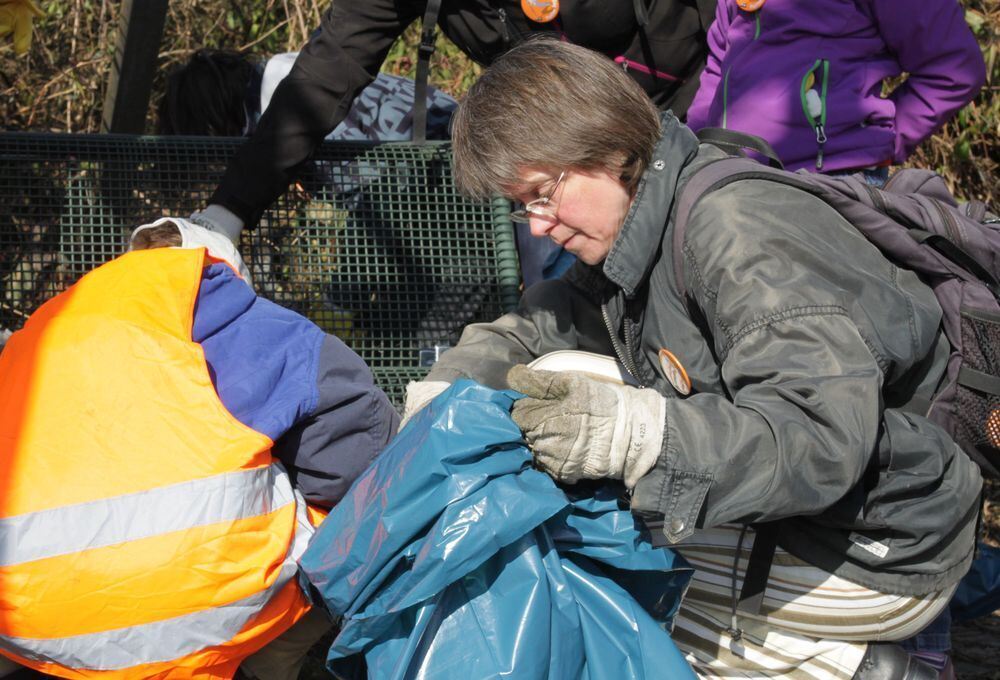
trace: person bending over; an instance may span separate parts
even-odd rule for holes
[[[0,656],[52,675],[75,678],[172,677],[231,678],[237,670],[264,679],[296,677],[306,650],[331,625],[310,611],[296,578],[296,561],[323,510],[336,503],[397,430],[398,416],[361,359],[343,344],[301,316],[255,295],[238,252],[227,238],[181,219],[162,219],[134,231],[131,251],[96,269],[39,308],[5,346],[0,363]]]
[[[623,479],[632,511],[651,526],[656,541],[680,551],[697,569],[672,635],[697,672],[714,677],[921,678],[937,674],[888,641],[906,639],[941,612],[972,558],[981,479],[978,467],[942,429],[905,405],[932,393],[945,370],[950,348],[940,328],[941,311],[932,291],[911,272],[897,268],[833,209],[803,190],[762,180],[739,180],[705,196],[692,211],[679,254],[673,251],[673,208],[691,175],[726,154],[697,140],[671,113],[660,115],[641,89],[607,57],[571,44],[539,39],[515,48],[491,65],[461,103],[453,124],[457,186],[474,197],[498,192],[522,202],[534,235],[558,242],[581,260],[562,278],[528,288],[517,310],[491,323],[471,325],[422,382],[408,388],[407,415],[460,376],[525,394],[512,409],[539,466],[564,483],[597,478]],[[617,357],[642,387],[609,385],[580,373],[539,371],[522,365],[555,350],[581,350]],[[778,542],[758,607],[737,611],[734,594],[742,589],[749,554],[765,534]],[[682,298],[675,280],[675,262],[687,290]]]
[[[247,136],[253,134],[277,87],[289,74],[298,56],[296,52],[277,54],[263,62],[258,62],[245,55],[232,51],[201,49],[194,52],[187,62],[168,73],[166,89],[158,110],[158,134],[169,135]],[[410,139],[415,88],[412,79],[381,73],[357,95],[345,118],[325,136],[325,140],[360,141],[406,141]],[[427,139],[449,140],[448,126],[457,102],[442,91],[429,86],[427,97]]]

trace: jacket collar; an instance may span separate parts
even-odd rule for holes
[[[664,230],[672,210],[680,174],[698,151],[698,139],[668,111],[661,115],[661,136],[639,185],[623,225],[603,265],[603,272],[608,279],[621,288],[627,297],[632,297],[647,277],[659,253]]]

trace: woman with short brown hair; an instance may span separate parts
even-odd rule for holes
[[[949,356],[934,293],[911,272],[896,268],[846,220],[817,198],[792,187],[759,180],[738,180],[704,197],[691,213],[678,256],[673,253],[674,204],[692,173],[726,155],[702,144],[668,112],[659,118],[643,94],[613,62],[577,46],[540,39],[515,48],[488,69],[460,106],[453,131],[458,185],[474,196],[500,192],[525,204],[513,216],[577,255],[580,261],[565,277],[528,288],[518,309],[492,323],[473,325],[409,394],[410,414],[444,385],[463,376],[525,393],[512,410],[540,466],[565,484],[592,477],[623,480],[633,512],[648,522],[658,543],[672,545],[697,568],[673,635],[699,674],[735,677],[922,678],[937,675],[893,644],[869,644],[903,639],[919,631],[941,611],[971,561],[981,480],[979,470],[942,428],[904,407],[886,408],[934,391]],[[581,373],[537,371],[522,365],[555,350],[584,350],[618,358],[639,387],[607,384]],[[736,602],[763,525],[778,542],[758,606],[737,609]],[[678,290],[673,262],[682,263],[685,295]]]

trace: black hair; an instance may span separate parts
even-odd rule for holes
[[[230,136],[241,136],[246,128],[247,116],[245,105],[247,90],[255,67],[247,57],[237,52],[208,49],[201,49],[194,53],[187,63],[172,70],[167,77],[166,91],[159,105],[158,134]]]

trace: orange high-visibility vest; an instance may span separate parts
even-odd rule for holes
[[[70,678],[230,678],[242,660],[285,631],[309,608],[295,579],[296,563],[310,532],[305,507],[281,465],[271,457],[272,440],[233,418],[216,395],[201,346],[191,340],[194,306],[207,256],[204,249],[166,249],[131,252],[97,269],[41,307],[10,340],[0,356],[0,652],[19,663],[53,675]]]

